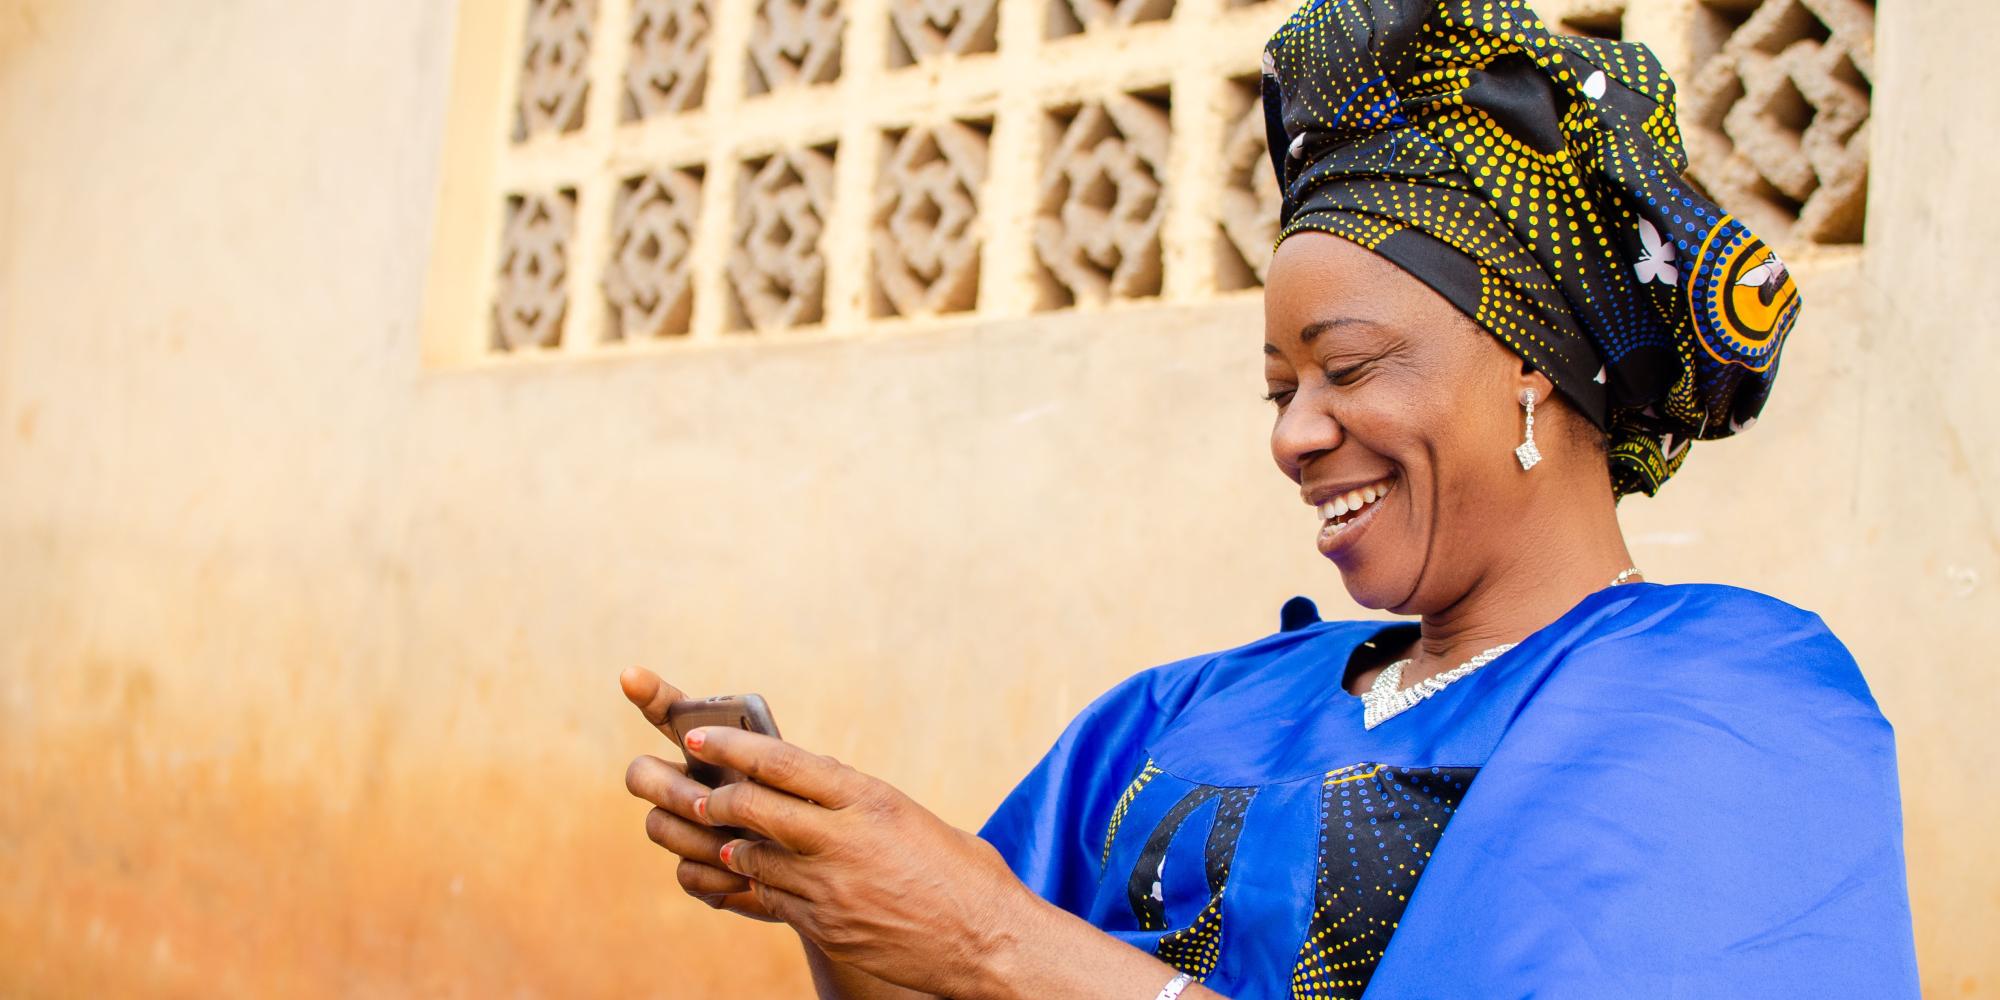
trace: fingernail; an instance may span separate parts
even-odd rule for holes
[[[723,844],[719,851],[719,857],[725,866],[731,865],[736,846],[734,842]]]
[[[687,749],[699,751],[706,741],[705,730],[697,729],[688,733],[684,738],[684,744]]]
[[[693,810],[696,814],[703,822],[707,822],[708,818],[706,812],[708,800],[708,796],[703,796],[696,799],[693,804]]]

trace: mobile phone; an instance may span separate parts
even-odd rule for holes
[[[779,732],[767,703],[759,694],[719,696],[675,702],[668,708],[667,721],[679,744],[692,729],[706,727],[736,728],[777,738]],[[687,756],[688,776],[712,789],[743,779],[745,774]]]

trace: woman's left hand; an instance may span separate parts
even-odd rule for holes
[[[729,869],[748,878],[763,908],[792,926],[834,959],[894,983],[945,995],[975,995],[1012,938],[1032,922],[1040,902],[1011,872],[997,851],[980,838],[953,827],[889,785],[833,760],[771,737],[736,729],[709,727],[684,733],[684,750],[695,757],[742,772],[751,779],[722,787],[696,803],[698,814],[711,825],[741,827],[765,838],[736,840],[722,847],[722,859]]]

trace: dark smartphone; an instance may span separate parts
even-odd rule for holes
[[[743,694],[680,701],[668,706],[667,721],[678,743],[693,729],[712,726],[742,729],[777,738],[779,733],[768,705],[759,694]],[[745,778],[740,772],[702,761],[688,755],[687,760],[689,777],[712,789]]]

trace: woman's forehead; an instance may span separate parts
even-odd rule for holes
[[[1374,337],[1414,322],[1430,322],[1440,310],[1456,315],[1456,309],[1422,282],[1381,257],[1343,238],[1315,232],[1300,232],[1280,243],[1270,270],[1265,293],[1267,342],[1283,347],[1307,345],[1323,337],[1355,338]]]

